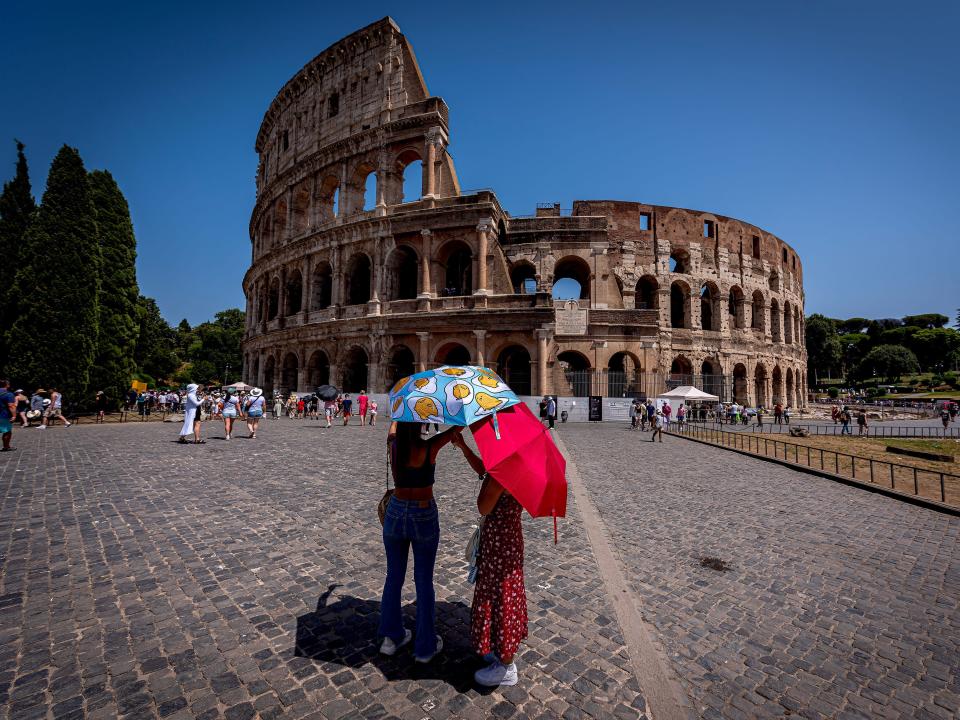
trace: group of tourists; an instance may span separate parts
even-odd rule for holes
[[[426,425],[393,422],[387,439],[391,470],[395,486],[383,515],[383,540],[386,558],[386,574],[381,602],[381,613],[378,633],[383,639],[379,652],[390,657],[412,641],[414,662],[429,663],[443,650],[443,638],[436,632],[434,572],[440,537],[439,516],[433,492],[438,454],[449,443],[457,447],[481,481],[476,507],[483,517],[471,615],[470,639],[474,650],[487,664],[473,675],[477,684],[485,687],[510,686],[519,682],[515,657],[520,644],[528,635],[528,619],[524,580],[524,546],[521,521],[522,505],[487,473],[482,460],[466,443],[462,435],[463,427],[454,427],[434,435],[426,434]],[[413,552],[416,596],[416,633],[404,627],[400,603],[410,548]]]
[[[60,421],[66,428],[73,425],[63,416],[64,402],[63,394],[53,386],[49,390],[39,387],[28,397],[22,388],[11,390],[9,380],[0,380],[0,435],[2,435],[2,450],[8,452],[14,450],[11,446],[13,424],[17,423],[23,428],[30,427],[31,423],[38,422],[35,428],[44,430]]]
[[[342,425],[347,426],[355,414],[361,426],[375,426],[379,410],[378,402],[372,397],[366,394],[365,390],[361,390],[356,399],[351,398],[350,393],[338,393],[335,398],[323,399],[315,394],[303,395],[291,393],[285,401],[280,393],[275,395],[272,409],[274,420],[284,416],[293,419],[320,419],[321,411],[327,428],[332,427],[334,421],[342,421]]]
[[[254,387],[248,392],[241,392],[235,387],[225,387],[223,393],[207,395],[204,386],[196,384],[189,384],[186,389],[184,408],[184,420],[180,431],[179,442],[183,444],[191,443],[188,438],[192,435],[194,444],[203,444],[207,442],[201,438],[201,425],[204,407],[208,407],[210,416],[221,418],[224,422],[225,440],[231,441],[235,423],[238,419],[246,421],[249,439],[255,439],[260,420],[264,415],[266,405],[262,389]]]

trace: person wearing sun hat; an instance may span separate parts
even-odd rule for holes
[[[201,421],[200,408],[203,401],[202,396],[202,387],[192,383],[187,386],[187,393],[184,422],[180,432],[179,442],[183,444],[188,444],[187,437],[192,433],[194,436],[194,444],[201,444],[206,442],[200,438]]]
[[[249,437],[255,440],[260,419],[264,416],[266,402],[263,397],[263,390],[258,387],[254,387],[251,391],[245,405],[247,427],[250,434]]]

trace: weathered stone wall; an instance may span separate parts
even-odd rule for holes
[[[251,217],[252,265],[245,277],[248,327],[244,343],[245,379],[269,389],[306,391],[328,380],[349,390],[384,391],[399,376],[437,364],[471,362],[495,367],[521,394],[656,394],[668,386],[690,382],[742,402],[803,404],[807,370],[803,333],[802,265],[794,250],[773,235],[742,221],[710,213],[631,202],[580,200],[567,212],[557,204],[538,207],[534,217],[510,217],[491,190],[462,196],[448,148],[448,111],[442,99],[429,96],[408,41],[390,19],[384,19],[334,44],[305,66],[281,91],[266,114],[255,145],[260,157],[257,201]],[[553,284],[566,277],[581,284],[580,298],[571,304],[552,299]],[[419,197],[403,197],[403,178],[417,159],[423,162]],[[364,192],[372,173],[376,190]]]

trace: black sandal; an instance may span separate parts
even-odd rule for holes
[[[194,441],[194,444],[206,444],[206,441],[201,439],[201,440]]]

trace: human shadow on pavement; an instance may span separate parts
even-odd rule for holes
[[[379,654],[379,639],[377,635],[380,612],[380,599],[364,599],[351,596],[340,597],[330,604],[330,596],[339,585],[331,584],[319,600],[315,611],[298,617],[294,656],[356,668],[369,664],[376,666],[388,681],[434,679],[443,681],[462,693],[474,687],[473,673],[481,664],[470,644],[470,608],[463,602],[436,601],[437,632],[443,637],[443,650],[429,663],[423,664],[414,662],[412,642],[390,657]],[[411,629],[415,628],[415,606],[407,605],[403,610],[404,626]]]

